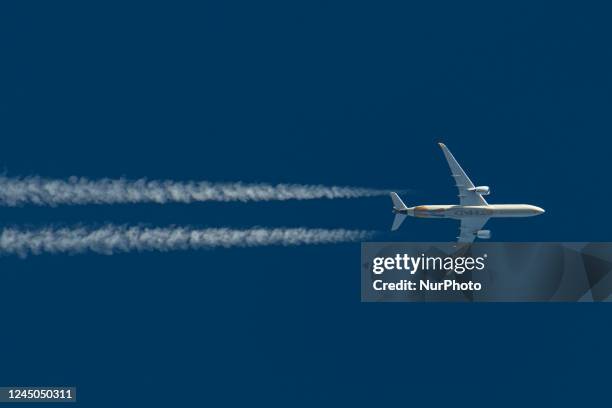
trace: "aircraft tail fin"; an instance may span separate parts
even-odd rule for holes
[[[401,199],[395,192],[391,192],[390,194],[393,204],[393,210],[395,213],[395,217],[392,226],[391,230],[394,231],[398,229],[401,225],[407,216],[407,214],[399,212],[409,209],[408,208]]]
[[[407,216],[406,214],[397,213],[395,216],[391,230],[392,231],[394,231],[398,229],[401,225]]]
[[[390,194],[393,204],[394,210],[405,210],[408,208],[401,199],[395,192],[391,192]]]

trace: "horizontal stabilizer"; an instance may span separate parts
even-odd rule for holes
[[[406,206],[401,199],[395,192],[391,192],[390,194],[393,204],[394,209],[397,210],[406,210],[407,208]]]
[[[395,192],[389,193],[393,203],[393,209],[396,214],[394,220],[391,230],[394,231],[398,229],[401,225],[405,219],[407,215],[404,213],[400,213],[400,211],[404,211],[408,209],[408,208],[401,199]]]
[[[407,216],[408,215],[402,214],[396,214],[394,220],[391,230],[392,231],[394,231],[398,229],[401,225]]]

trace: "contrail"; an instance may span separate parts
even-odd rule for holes
[[[338,229],[274,228],[231,229],[227,228],[214,228],[198,229],[186,227],[151,228],[139,226],[126,226],[109,225],[98,228],[77,227],[71,228],[62,227],[58,228],[29,229],[7,228],[0,231],[0,255],[17,255],[21,257],[46,253],[81,253],[89,251],[108,255],[136,251],[169,251],[178,250],[268,246],[290,246],[352,242],[363,240],[373,235],[373,231]]]
[[[185,203],[211,201],[227,202],[232,201],[256,201],[355,198],[385,195],[388,191],[362,188],[315,185],[285,184],[275,184],[215,183],[203,181],[189,181],[185,182],[166,180],[148,180],[106,179],[92,180],[85,178],[72,177],[64,180],[43,178],[36,176],[15,178],[0,176],[0,205],[9,206],[18,206],[28,204],[53,206],[67,204],[75,205],[86,204],[151,203]]]

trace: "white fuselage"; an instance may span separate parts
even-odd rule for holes
[[[543,209],[536,206],[524,204],[490,204],[481,206],[451,205],[423,205],[412,207],[402,210],[396,211],[410,216],[422,218],[444,218],[461,219],[471,217],[526,217],[539,215],[545,212]]]

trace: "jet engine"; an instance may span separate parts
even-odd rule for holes
[[[479,230],[478,232],[477,230],[476,236],[481,239],[490,239],[491,237],[491,231],[489,230]]]
[[[468,190],[473,191],[482,195],[488,195],[490,194],[490,190],[489,186],[476,186],[478,187],[471,188]]]

